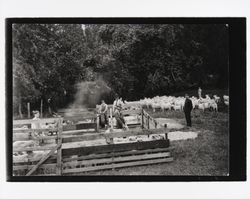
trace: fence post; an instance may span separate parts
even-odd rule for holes
[[[29,119],[30,117],[30,103],[28,101],[27,105],[28,117]]]
[[[112,108],[110,108],[110,126],[113,131],[113,119],[112,112]]]
[[[57,150],[57,161],[56,174],[58,175],[62,175],[62,120],[64,119],[60,118],[59,117],[58,130],[58,134],[57,134],[58,136],[57,143],[59,146]]]
[[[155,130],[157,127],[157,122],[158,121],[154,120],[155,124]]]
[[[111,107],[110,110],[110,116],[111,120],[110,118],[111,124],[110,122],[111,125],[110,132],[113,132],[113,120],[112,111],[113,111]],[[113,144],[113,138],[108,138],[110,143]]]
[[[98,105],[96,105],[96,131],[99,132],[99,126],[100,120],[98,119],[100,119],[98,115],[98,111],[99,113],[98,109]]]
[[[165,138],[167,141],[168,137],[168,133],[165,133]],[[164,130],[168,129],[167,128],[167,124],[164,125]]]
[[[141,117],[141,126],[143,130],[144,127],[144,112],[142,108]]]
[[[96,131],[99,132],[99,127],[100,119],[97,113],[96,122]]]
[[[148,114],[147,116],[147,127],[149,130],[150,126],[149,119],[150,119]]]

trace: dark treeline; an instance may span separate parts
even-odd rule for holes
[[[196,24],[192,25],[172,24],[126,24],[122,25],[106,24],[101,25],[61,24],[13,24],[13,80],[14,84],[13,93],[14,115],[25,111],[27,102],[31,102],[32,108],[39,109],[41,98],[46,106],[47,98],[53,98],[53,103],[60,107],[65,107],[74,100],[76,89],[75,85],[80,82],[86,81],[90,82],[100,79],[104,80],[111,89],[113,93],[117,93],[127,100],[137,100],[141,98],[159,95],[168,95],[172,93],[191,89],[195,89],[199,86],[206,88],[228,88],[228,27],[224,24]]]

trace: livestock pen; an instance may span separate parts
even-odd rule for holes
[[[155,164],[173,161],[170,152],[170,143],[167,135],[168,129],[166,125],[162,126],[144,110],[140,107],[135,109],[125,110],[122,113],[128,118],[134,115],[134,119],[128,122],[129,130],[116,129],[114,119],[109,105],[109,125],[108,129],[103,129],[99,128],[98,115],[92,115],[91,117],[78,115],[78,118],[71,116],[55,118],[51,118],[36,120],[13,120],[13,175],[75,175],[91,171],[96,171],[100,170],[113,169],[143,165]],[[28,127],[35,123],[44,124],[44,128],[33,129]],[[43,136],[35,136],[40,133]],[[71,121],[70,124],[64,122]]]

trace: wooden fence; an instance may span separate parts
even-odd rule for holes
[[[132,128],[125,131],[113,129],[111,121],[108,132],[100,130],[98,124],[98,118],[93,124],[97,126],[82,126],[82,129],[65,130],[62,118],[56,118],[42,119],[38,121],[34,120],[14,120],[13,125],[16,126],[35,123],[52,123],[57,124],[55,128],[29,129],[13,129],[13,141],[30,141],[28,140],[38,141],[55,140],[54,144],[26,147],[13,147],[13,152],[17,153],[35,151],[48,151],[41,157],[28,157],[24,160],[13,160],[13,173],[19,175],[23,172],[26,176],[33,175],[76,175],[85,172],[142,165],[154,164],[173,161],[173,159],[170,155],[169,147],[170,145],[167,135],[168,129],[165,127],[160,127],[156,120],[142,109],[137,110],[130,110],[125,113],[139,116],[141,121],[140,128]],[[153,135],[165,134],[164,139],[146,141],[140,142],[114,143],[114,139],[121,138],[129,138],[132,136],[148,136]],[[45,135],[38,137],[31,136],[32,134],[41,132],[45,133]],[[57,132],[57,135],[46,135],[50,132]],[[97,144],[87,144],[91,142],[97,142]],[[112,112],[110,111],[111,117],[112,119]]]

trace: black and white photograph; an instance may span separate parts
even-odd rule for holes
[[[39,199],[56,198],[60,199],[77,198],[117,198],[121,199],[134,198],[152,199],[158,197],[203,199],[218,198],[249,198],[249,136],[247,136],[247,114],[250,110],[247,104],[247,89],[249,72],[247,68],[249,55],[249,4],[247,0],[231,1],[199,0],[181,1],[147,0],[143,1],[85,0],[61,1],[1,0],[0,5],[0,77],[1,108],[0,161],[0,198],[34,198]]]
[[[12,23],[12,53],[13,99],[12,172],[12,176],[118,176],[143,175],[166,176],[229,176],[229,109],[230,105],[229,88],[229,24],[225,23],[111,23],[41,23]]]

